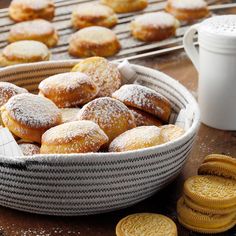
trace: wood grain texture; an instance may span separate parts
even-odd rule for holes
[[[89,236],[115,236],[115,227],[119,220],[129,214],[140,212],[154,212],[166,215],[172,218],[178,225],[178,231],[180,236],[196,236],[201,234],[192,233],[186,230],[177,223],[176,214],[176,202],[181,194],[184,180],[188,177],[196,174],[198,167],[205,156],[211,153],[223,153],[236,157],[236,132],[226,132],[210,128],[202,124],[196,142],[187,162],[182,172],[174,182],[152,197],[130,208],[106,214],[101,215],[78,217],[53,217],[40,215],[30,214],[0,207],[0,235],[8,236],[23,235],[31,236],[38,235],[46,235],[50,236],[59,235],[68,236],[72,235]],[[161,70],[179,81],[183,84],[191,91],[196,93],[197,85],[197,73],[189,60],[183,51],[159,57],[155,57],[141,60],[137,60],[133,62],[142,65]],[[236,227],[225,233],[217,235],[228,236],[236,236]],[[0,7],[6,7],[10,1],[0,0]]]

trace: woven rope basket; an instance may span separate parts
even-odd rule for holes
[[[61,155],[40,155],[29,157],[12,158],[0,156],[0,205],[24,211],[42,214],[57,215],[82,215],[102,213],[130,206],[152,195],[175,178],[180,172],[191,150],[199,125],[199,111],[197,103],[190,93],[180,84],[166,75],[154,70],[140,66],[132,65],[138,76],[136,82],[159,91],[171,101],[173,110],[177,113],[187,105],[190,105],[194,113],[193,120],[191,126],[184,135],[175,141],[158,146],[141,150],[121,153],[96,153]],[[25,88],[32,92],[36,92],[38,83],[46,77],[56,74],[69,71],[79,61],[73,60],[67,61],[45,62],[28,65],[21,65],[10,67],[0,70],[0,81],[8,81]]]

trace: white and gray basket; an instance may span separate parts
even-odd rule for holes
[[[85,215],[106,212],[130,206],[152,195],[175,178],[180,172],[192,148],[199,126],[199,111],[197,103],[191,94],[178,82],[163,73],[142,66],[132,65],[137,74],[136,83],[144,85],[159,91],[171,101],[174,112],[177,113],[182,109],[186,107],[191,107],[193,114],[190,125],[185,134],[175,141],[158,146],[141,150],[121,153],[96,153],[61,155],[38,155],[30,157],[12,157],[0,155],[0,205],[24,211],[42,214],[57,215]],[[38,83],[43,79],[51,75],[69,71],[78,61],[72,60],[67,61],[45,62],[28,65],[21,65],[10,67],[0,70],[0,81],[7,81],[26,88],[32,92],[36,92]]]

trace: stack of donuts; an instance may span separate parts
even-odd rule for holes
[[[156,91],[141,85],[135,84],[127,84],[123,85],[123,79],[116,65],[101,57],[93,57],[83,60],[74,67],[71,72],[53,75],[40,82],[38,95],[31,94],[25,89],[10,83],[4,82],[0,82],[0,118],[1,125],[6,127],[11,131],[25,155],[59,153],[115,152],[124,152],[156,146],[176,139],[184,134],[184,130],[180,127],[168,123],[172,109],[169,100]]]
[[[0,55],[0,66],[7,66],[22,63],[45,61],[50,59],[50,52],[48,48],[56,46],[59,40],[58,32],[51,22],[55,14],[55,6],[53,0],[13,0],[9,8],[9,15],[11,19],[17,23],[11,29],[9,33],[8,40],[10,44],[4,48]],[[69,41],[69,54],[74,57],[85,57],[96,56],[109,57],[119,52],[121,45],[115,33],[110,28],[114,27],[118,22],[118,18],[116,13],[124,13],[144,10],[148,5],[148,0],[101,0],[101,3],[88,3],[80,4],[73,10],[71,18],[71,25],[75,31]],[[155,12],[143,14],[136,17],[130,24],[131,33],[135,39],[147,42],[160,41],[175,36],[176,30],[180,25],[179,20],[190,22],[205,17],[209,14],[207,3],[203,0],[168,0],[165,8],[166,12]]]

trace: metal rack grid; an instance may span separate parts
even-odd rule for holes
[[[130,22],[132,20],[138,15],[145,13],[159,11],[164,9],[166,1],[162,0],[149,0],[149,6],[144,11],[132,13],[118,14],[118,25],[112,29],[117,35],[120,41],[122,47],[121,52],[110,58],[114,60],[121,60],[125,58],[133,59],[156,55],[169,52],[170,51],[182,48],[182,38],[184,33],[190,25],[183,22],[177,32],[176,36],[159,42],[148,43],[136,40],[131,36],[129,28]],[[53,21],[54,26],[57,28],[60,36],[60,40],[58,45],[51,49],[52,55],[51,60],[65,59],[73,59],[68,53],[68,43],[70,36],[76,31],[71,26],[71,13],[73,8],[81,3],[92,2],[88,0],[55,0],[56,10],[56,15]],[[8,34],[11,27],[14,23],[8,16],[8,9],[2,9],[0,12],[0,50],[8,44],[7,39]],[[218,14],[222,14],[228,10],[236,9],[236,5],[235,1],[225,0],[207,0],[210,9],[213,15]]]

